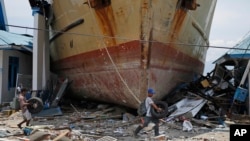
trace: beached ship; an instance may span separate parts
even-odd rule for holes
[[[51,70],[57,74],[72,81],[69,88],[71,92],[66,94],[79,98],[84,98],[123,105],[133,108],[137,108],[141,100],[147,96],[147,89],[150,87],[155,89],[157,93],[155,97],[159,100],[165,97],[174,88],[179,84],[183,82],[190,82],[195,76],[203,73],[205,59],[209,44],[209,37],[211,25],[217,0],[54,0],[50,2],[53,13],[53,18],[49,19],[50,23],[50,38]]]

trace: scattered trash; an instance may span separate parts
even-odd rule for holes
[[[28,127],[25,127],[22,129],[25,136],[28,136],[32,133],[33,129]]]
[[[184,120],[183,123],[183,129],[181,130],[185,131],[189,131],[188,132],[192,130],[193,128],[193,127],[190,121],[186,120]]]

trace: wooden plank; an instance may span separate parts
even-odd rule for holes
[[[58,136],[51,141],[57,141],[63,137],[71,131],[67,130],[65,131],[64,131]]]
[[[45,140],[49,135],[50,137],[50,134],[46,132],[40,131],[38,131],[32,134],[28,137],[30,141],[38,141]]]

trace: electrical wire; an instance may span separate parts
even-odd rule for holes
[[[135,39],[120,37],[114,37],[102,35],[85,34],[81,33],[70,32],[66,31],[68,32],[63,32],[54,30],[42,29],[37,28],[29,27],[14,25],[7,24],[4,26],[8,26],[12,27],[28,29],[35,30],[39,30],[51,32],[58,33],[70,34],[82,36],[96,37],[103,38],[113,38],[123,40],[138,40],[142,42],[149,42],[153,43],[154,42],[158,42],[156,41],[147,40]],[[203,47],[212,48],[225,49],[244,50],[248,50],[250,49],[239,48],[235,46],[234,47],[220,46],[203,45],[191,44],[184,43],[170,42],[161,42],[167,44],[171,44],[187,46],[192,46]]]

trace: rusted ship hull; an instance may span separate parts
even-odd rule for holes
[[[194,76],[203,72],[204,64],[207,50],[209,34],[216,2],[215,0],[138,0],[86,0],[86,2],[70,0],[54,0],[51,4],[55,17],[51,22],[51,29],[55,32],[50,35],[50,49],[52,61],[52,70],[61,76],[69,78],[72,82],[70,88],[72,96],[123,105],[133,108],[136,108],[141,100],[147,96],[147,88],[151,87],[155,89],[157,93],[156,98],[161,99],[167,95],[174,87],[183,82],[189,82]],[[62,31],[59,35],[57,31]],[[197,2],[200,6],[198,8]]]

